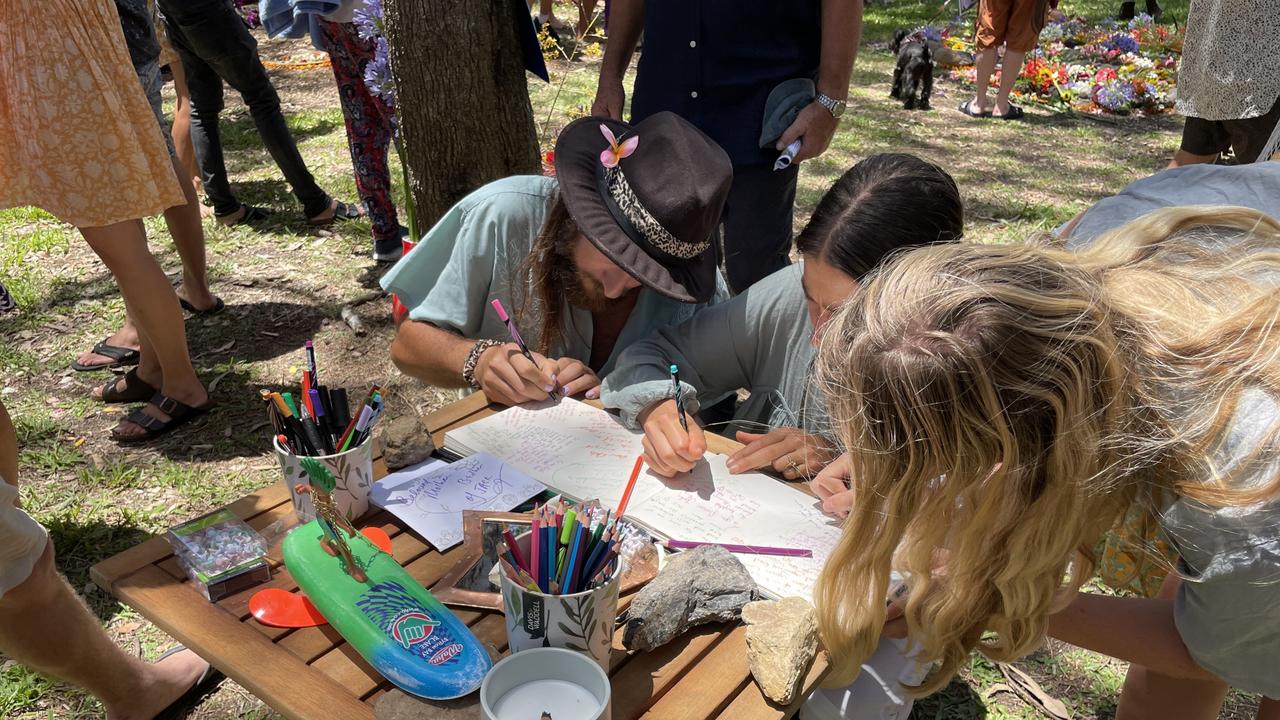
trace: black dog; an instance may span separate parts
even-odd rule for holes
[[[894,71],[891,97],[903,100],[904,109],[916,109],[929,110],[933,79],[933,69],[932,54],[926,41],[920,34],[898,29],[895,34],[889,50],[897,54],[897,63]]]

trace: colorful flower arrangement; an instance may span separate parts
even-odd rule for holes
[[[1021,101],[1095,114],[1157,114],[1171,111],[1176,99],[1176,66],[1182,47],[1182,33],[1155,23],[1150,16],[1141,15],[1125,24],[1109,20],[1091,27],[1081,18],[1068,17],[1055,11],[1041,34],[1038,48],[1029,53],[1015,87],[1014,96]],[[943,43],[952,48],[961,30],[949,28],[941,33]],[[973,84],[974,68],[963,68],[952,73],[953,77]],[[997,72],[992,84],[1000,82]]]

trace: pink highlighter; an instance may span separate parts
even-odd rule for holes
[[[528,361],[536,367],[538,366],[521,335],[517,327],[506,311],[500,300],[495,298],[490,303],[497,313],[499,318],[506,326],[512,339],[517,345],[524,356]],[[554,391],[548,392],[549,399],[556,400],[557,396]]]

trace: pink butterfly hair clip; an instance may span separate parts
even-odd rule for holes
[[[600,126],[601,133],[611,146],[601,151],[600,159],[603,166],[607,168],[613,168],[617,166],[621,159],[628,157],[633,153],[638,145],[639,140],[638,136],[632,136],[619,144],[614,134],[603,122]]]

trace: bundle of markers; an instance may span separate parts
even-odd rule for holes
[[[527,558],[509,531],[504,532],[505,542],[500,549],[503,569],[512,580],[530,590],[557,595],[568,595],[596,588],[609,582],[618,570],[619,531],[616,517],[611,518],[609,512],[598,507],[575,506],[561,502],[535,507]]]
[[[309,339],[306,344],[307,369],[302,372],[300,391],[296,400],[293,393],[261,391],[261,396],[267,404],[275,438],[282,447],[296,456],[319,456],[340,453],[359,446],[368,439],[375,424],[383,412],[383,399],[378,386],[374,384],[365,398],[358,413],[351,415],[347,391],[343,388],[329,388],[319,384],[313,344]]]

